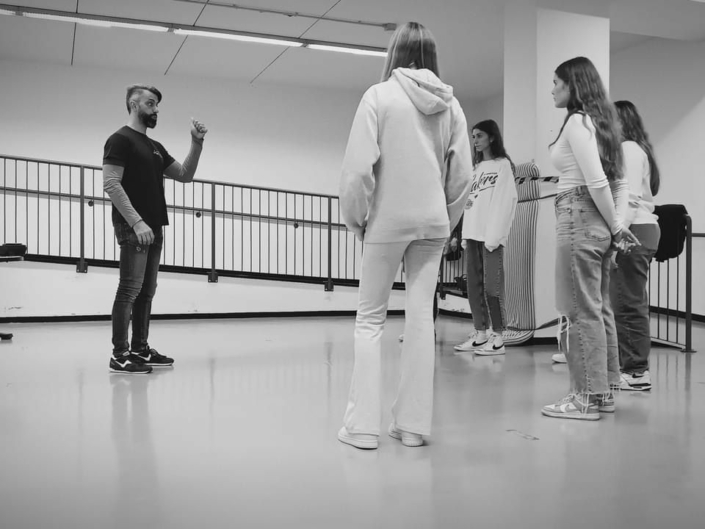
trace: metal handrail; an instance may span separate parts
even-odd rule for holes
[[[357,283],[361,245],[342,223],[337,196],[332,195],[237,184],[212,180],[196,180],[186,185],[173,181],[165,187],[170,225],[167,229],[162,266],[206,272],[209,281],[216,282],[219,275],[234,275],[250,277],[293,280],[297,277],[306,282],[319,281],[327,291],[332,291],[336,282],[346,285]],[[101,167],[47,159],[1,155],[0,203],[5,219],[2,235],[6,243],[19,238],[28,244],[27,260],[76,259],[76,272],[86,273],[89,265],[104,266],[117,260],[117,248],[110,225],[111,201],[102,191]],[[403,272],[395,284],[395,289],[403,286]]]

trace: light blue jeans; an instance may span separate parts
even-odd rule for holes
[[[431,431],[435,361],[435,347],[433,313],[433,303],[443,249],[446,239],[426,239],[402,242],[364,244],[359,291],[359,297],[354,336],[354,364],[348,404],[343,420],[345,428],[351,433],[379,435],[381,416],[381,339],[384,328],[391,289],[403,258],[405,263],[406,297],[404,337],[401,358],[401,373],[397,397],[392,408],[392,420],[398,429],[427,436]]]
[[[587,187],[582,186],[560,193],[555,200],[555,206],[557,222],[556,271],[556,306],[561,317],[559,340],[559,345],[565,352],[570,374],[571,392],[581,395],[608,395],[611,389],[619,385],[620,376],[617,335],[614,316],[610,301],[609,286],[612,263],[612,237],[608,226],[590,196]]]

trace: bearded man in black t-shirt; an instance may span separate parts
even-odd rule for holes
[[[109,366],[112,372],[139,374],[151,373],[153,367],[173,366],[174,360],[149,347],[148,339],[152,300],[156,289],[156,282],[163,241],[163,226],[169,224],[164,189],[164,176],[183,182],[192,182],[196,170],[207,128],[197,120],[191,120],[191,148],[182,165],[174,160],[160,143],[149,138],[146,129],[156,127],[162,94],[154,86],[132,85],[127,88],[126,104],[129,115],[127,124],[109,137],[104,147],[103,166],[104,189],[112,201],[112,218],[117,241],[120,247],[120,280],[112,310],[112,337],[113,351]],[[132,320],[132,340],[128,343],[129,321]]]

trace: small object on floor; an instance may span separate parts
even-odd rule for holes
[[[475,354],[482,356],[487,356],[504,355],[506,351],[503,341],[501,336],[497,334],[491,334],[487,341],[481,349],[475,350]]]
[[[348,432],[344,426],[338,431],[338,440],[341,442],[360,449],[368,450],[378,449],[378,436],[371,434],[357,434]]]
[[[399,342],[403,342],[404,340],[404,334],[402,334],[404,333],[400,334],[398,338]]]
[[[652,389],[650,374],[648,370],[639,375],[627,373],[620,373],[620,389],[628,391],[648,391]]]
[[[390,424],[388,431],[389,436],[393,438],[401,441],[404,446],[411,447],[419,447],[424,444],[422,436],[419,434],[408,432],[403,431],[396,428],[394,424]]]
[[[0,333],[0,340],[10,340],[13,338],[13,334],[9,333]]]
[[[554,363],[565,364],[568,362],[564,353],[557,353],[552,355],[552,360]]]
[[[583,402],[578,395],[570,394],[557,402],[543,407],[541,411],[543,415],[555,418],[594,421],[600,419],[599,409],[596,400],[590,400],[590,397],[586,397],[587,401]]]

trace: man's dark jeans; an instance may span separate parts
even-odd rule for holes
[[[157,277],[163,242],[163,231],[161,227],[155,231],[155,241],[150,245],[143,245],[139,243],[134,230],[124,223],[117,223],[115,227],[116,238],[120,248],[120,280],[112,310],[113,346],[113,354],[118,355],[128,350],[128,334],[130,319],[132,319],[132,332],[131,351],[140,351],[147,345],[152,301],[157,285]]]

